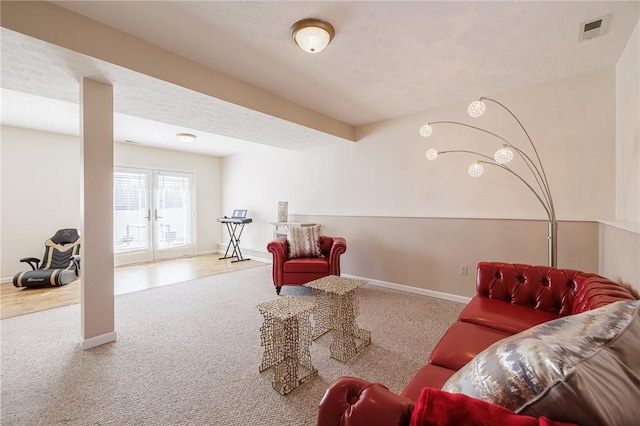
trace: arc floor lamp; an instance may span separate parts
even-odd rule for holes
[[[480,99],[471,103],[468,108],[468,114],[475,119],[484,114],[487,107],[485,101],[498,105],[508,112],[516,121],[525,134],[533,154],[526,151],[530,148],[522,149],[517,147],[500,135],[477,126],[455,121],[439,121],[428,123],[420,128],[420,136],[429,137],[433,132],[433,125],[449,124],[467,127],[493,136],[503,141],[503,146],[495,152],[493,158],[480,152],[465,150],[453,150],[439,151],[435,149],[429,149],[426,153],[427,160],[436,160],[440,155],[452,153],[461,153],[472,154],[480,158],[468,168],[468,172],[471,177],[480,177],[484,172],[484,165],[489,165],[497,167],[513,175],[531,191],[543,207],[548,218],[548,266],[557,267],[557,224],[553,200],[544,168],[536,147],[526,129],[514,113],[501,103],[491,98],[481,97]],[[528,167],[530,175],[521,175],[507,165],[518,156]]]

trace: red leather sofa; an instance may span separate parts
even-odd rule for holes
[[[635,299],[631,293],[619,284],[595,274],[581,272],[576,270],[495,262],[480,262],[477,268],[477,280],[476,295],[460,314],[458,320],[445,333],[431,353],[426,364],[415,375],[400,395],[394,394],[381,385],[350,377],[342,377],[328,389],[319,406],[318,426],[339,426],[372,424],[387,425],[409,425],[412,411],[424,388],[440,389],[451,376],[479,353],[497,341],[547,321],[597,308],[616,301]]]
[[[347,251],[346,240],[341,237],[319,236],[319,244],[322,257],[303,257],[290,259],[288,255],[289,254],[288,241],[286,237],[280,237],[268,243],[267,250],[271,253],[273,258],[273,283],[279,296],[282,285],[301,285],[320,278],[330,275],[340,275],[340,256]]]

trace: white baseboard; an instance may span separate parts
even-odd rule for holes
[[[245,247],[241,247],[243,257],[248,259],[270,264],[272,263],[272,255],[268,252],[263,251],[265,250],[260,250],[252,248]],[[227,246],[225,244],[219,243],[218,246],[222,248],[217,252],[223,254],[224,254]]]
[[[5,283],[11,283],[13,281],[13,277],[7,277],[3,278],[0,278],[0,283],[4,284]]]
[[[440,299],[467,304],[472,298],[458,295],[435,291],[399,284],[377,280],[375,280],[368,278],[345,274],[341,276],[363,280],[364,280],[374,285],[404,292],[423,295]],[[270,253],[259,250],[248,248],[241,248],[244,256],[244,252],[249,252],[252,260],[254,260],[270,264],[272,263],[272,259]],[[219,244],[219,246],[223,246],[226,248],[225,244]]]
[[[271,265],[272,263],[272,259],[269,259],[257,257],[255,257],[255,256],[250,259],[255,261]]]
[[[80,343],[80,349],[85,350],[89,349],[108,343],[113,342],[117,340],[117,333],[115,331],[107,333],[87,339],[82,340]]]
[[[466,304],[471,300],[471,298],[447,293],[430,290],[404,285],[382,281],[369,279],[370,278],[356,276],[345,274],[340,274],[345,277],[364,280],[373,285],[400,291],[427,296],[450,301]]]
[[[212,254],[216,254],[221,253],[220,250],[203,250],[205,251],[200,251],[196,252],[195,256],[199,256]]]
[[[471,299],[470,297],[461,296],[442,292],[418,288],[410,286],[366,278],[347,274],[341,274],[345,277],[364,280],[374,285],[387,288],[410,293],[423,295],[436,298],[467,304]],[[251,252],[250,259],[256,261],[267,264],[272,264],[272,258],[260,257],[266,255],[261,252],[256,250],[246,249],[247,252]],[[198,252],[198,255],[212,254],[217,253],[221,254],[225,251],[217,251]],[[11,282],[13,278],[2,279],[2,283]]]

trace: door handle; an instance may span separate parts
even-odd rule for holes
[[[147,216],[143,217],[143,219],[147,219],[149,222],[151,218],[151,214],[150,209],[148,209]]]
[[[154,218],[156,221],[161,218],[165,218],[164,217],[160,216],[158,216],[158,209],[156,208],[154,212]]]

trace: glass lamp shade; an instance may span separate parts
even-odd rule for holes
[[[327,22],[322,20],[309,18],[296,22],[291,29],[291,33],[294,40],[300,48],[309,53],[317,53],[323,50],[331,41],[335,33],[333,26]]]
[[[426,158],[429,160],[433,160],[437,159],[438,155],[438,151],[435,149],[428,149],[426,153]]]
[[[507,147],[504,147],[498,150],[497,150],[494,156],[496,163],[501,164],[506,164],[513,160],[514,156],[513,151]]]
[[[471,177],[480,177],[484,172],[484,168],[480,163],[476,163],[474,164],[473,164],[469,167],[468,172]]]
[[[425,124],[427,125],[422,126],[419,131],[421,136],[424,137],[429,137],[432,133],[433,129],[431,125],[429,124]]]
[[[473,118],[477,118],[483,115],[486,110],[486,106],[484,102],[480,100],[471,103],[468,108],[468,114]]]

